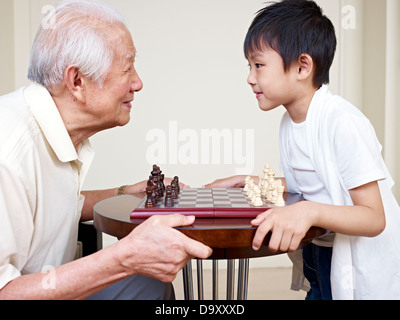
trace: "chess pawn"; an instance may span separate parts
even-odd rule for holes
[[[174,179],[171,183],[171,191],[172,197],[173,199],[177,199],[178,197],[178,195],[177,184],[175,180]]]
[[[151,187],[147,187],[146,189],[147,199],[145,203],[145,207],[147,208],[151,208],[155,207],[155,202],[153,196],[153,191]]]
[[[176,181],[176,186],[177,194],[180,194],[180,188],[179,181],[179,177],[175,176],[174,179],[175,183]]]
[[[275,206],[278,207],[284,207],[286,204],[283,197],[284,191],[284,186],[278,186],[277,188],[277,192],[278,194],[277,199],[275,203]]]
[[[249,187],[249,183],[251,178],[252,177],[248,176],[245,178],[245,184],[244,191],[247,192]]]
[[[174,201],[172,195],[172,189],[170,185],[166,187],[166,193],[164,206],[167,207],[173,207],[174,205]]]
[[[258,193],[260,193],[260,197],[261,195],[261,194],[260,190],[256,184],[253,189],[252,198],[251,196],[251,201],[254,203],[256,199]]]
[[[255,185],[255,184],[253,179],[250,179],[248,188],[247,192],[247,196],[251,199],[253,195],[254,191],[253,192]]]
[[[261,192],[259,188],[257,186],[255,189],[255,194],[253,202],[252,202],[255,207],[262,207],[264,205],[261,197]]]

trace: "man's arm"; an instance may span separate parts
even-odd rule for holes
[[[127,237],[115,244],[92,255],[59,267],[49,274],[38,273],[19,277],[0,290],[0,300],[61,300],[84,299],[118,281],[133,275],[138,274],[154,278],[164,282],[172,282],[178,273],[187,263],[191,259],[195,257],[206,259],[211,255],[212,250],[200,243],[188,238],[173,228],[180,226],[191,225],[194,221],[195,217],[186,217],[178,215],[160,216],[151,218],[137,228]],[[54,277],[54,286],[46,286],[47,277]]]
[[[113,189],[94,191],[85,191],[81,193],[85,196],[85,202],[83,208],[81,217],[81,221],[84,222],[93,220],[93,209],[96,204],[103,200],[118,196],[119,188],[113,188]],[[147,185],[147,181],[143,181],[136,184],[127,186],[124,189],[124,194],[137,194],[144,193]],[[166,184],[170,184],[172,180],[171,178],[166,178],[165,181]],[[189,187],[180,182],[180,188],[186,188]]]

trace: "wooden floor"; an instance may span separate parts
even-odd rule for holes
[[[304,300],[306,293],[302,291],[298,292],[290,291],[291,275],[292,271],[291,268],[268,268],[262,269],[258,268],[250,269],[249,279],[248,300]],[[210,269],[206,269],[203,271],[204,283],[204,291],[205,299],[208,300],[212,299],[212,273]],[[226,269],[221,269],[219,272],[219,300],[226,300]],[[182,274],[180,273],[174,283],[175,291],[177,300],[184,300]],[[195,270],[194,273],[194,291],[197,292],[196,281]],[[195,297],[197,298],[197,293],[195,293]]]

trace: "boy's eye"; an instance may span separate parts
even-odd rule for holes
[[[257,69],[261,68],[262,65],[261,64],[257,64],[256,62],[255,66]]]

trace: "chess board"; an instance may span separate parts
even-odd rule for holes
[[[174,200],[174,206],[166,208],[162,199],[154,208],[145,208],[145,198],[138,207],[131,213],[131,218],[147,218],[154,215],[161,214],[168,214],[177,213],[185,215],[195,215],[196,217],[211,218],[253,218],[269,209],[274,207],[274,205],[263,200],[263,206],[259,207],[255,207],[242,189],[234,189],[216,188],[212,189],[198,188],[190,189],[182,189],[177,199]],[[286,206],[302,200],[301,195],[285,194]]]

